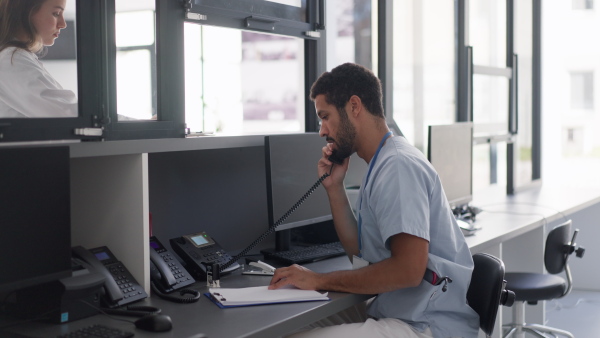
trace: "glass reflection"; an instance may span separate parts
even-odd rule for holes
[[[327,69],[329,70],[337,66],[347,62],[357,63],[370,69],[377,74],[376,62],[377,58],[377,46],[372,42],[377,41],[377,3],[371,0],[356,0],[352,1],[340,0],[330,0],[325,3],[326,7],[326,20],[328,33],[326,42],[327,54]]]
[[[456,109],[455,100],[455,86],[454,5],[451,1],[421,0],[403,0],[394,2],[393,39],[394,52],[393,67],[393,98],[394,118],[406,138],[416,147],[425,153],[428,146],[428,125],[447,124],[454,122]]]
[[[506,0],[493,0],[489,1],[469,1],[469,44],[474,47],[473,56],[473,60],[474,64],[498,67],[506,67]]]
[[[0,118],[56,118],[76,117],[78,113],[77,94],[77,73],[75,27],[75,0],[33,0],[29,1],[13,0],[0,0],[0,62]]]
[[[118,121],[124,121],[147,120],[156,119],[157,106],[156,61],[155,26],[155,0],[118,0],[114,2],[116,7],[115,20],[115,33],[117,51],[116,58],[116,73],[117,103]]]
[[[494,144],[485,143],[483,144],[478,144],[473,147],[473,194],[476,196],[481,193],[485,193],[487,189],[492,186],[506,186],[507,182],[507,142],[499,142]]]
[[[477,136],[499,134],[505,134],[508,129],[508,109],[509,83],[506,78],[475,74],[473,78],[473,121],[475,122],[474,133]]]
[[[184,25],[185,39],[185,85],[186,103],[185,123],[192,133],[213,133],[221,135],[255,134],[299,132],[304,131],[304,79],[304,40],[296,38],[187,23]]]

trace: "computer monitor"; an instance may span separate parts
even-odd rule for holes
[[[454,209],[458,209],[469,204],[472,200],[472,160],[473,138],[473,122],[461,122],[447,125],[429,125],[428,159],[436,170],[441,180],[442,185],[450,205]]]
[[[13,147],[9,148],[0,146],[0,258],[0,292],[5,293],[71,276],[70,173],[69,147],[65,146],[37,147]]]
[[[325,140],[316,133],[304,133],[300,134],[270,135],[265,137],[266,179],[269,223],[270,227],[285,214],[302,198],[318,179],[317,164],[322,155],[321,149],[326,144]],[[276,229],[278,232],[311,224],[327,221],[332,219],[328,197],[324,188],[319,187]],[[278,245],[278,249],[284,249],[285,245]]]

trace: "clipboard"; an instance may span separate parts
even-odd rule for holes
[[[285,287],[275,290],[269,290],[267,285],[258,287],[238,288],[237,289],[225,288],[209,288],[209,292],[203,294],[221,309],[247,306],[268,305],[274,304],[315,301],[329,301],[328,293],[323,293],[311,290],[301,290],[294,287]]]

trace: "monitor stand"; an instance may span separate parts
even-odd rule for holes
[[[291,243],[291,228],[286,230],[276,231],[275,234],[275,248],[270,248],[259,251],[264,255],[267,260],[267,256],[276,252],[284,251],[288,251],[292,248]]]
[[[276,238],[275,241],[275,251],[285,251],[290,250],[291,246],[291,229],[286,229],[288,230],[282,230],[275,233]]]
[[[333,221],[330,220],[322,222],[291,229],[281,230],[275,232],[275,248],[264,250],[266,252],[275,252],[292,250],[293,248],[304,247],[317,244],[321,244],[339,241],[337,234],[333,225]]]

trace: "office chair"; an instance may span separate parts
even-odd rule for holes
[[[542,333],[549,333],[574,338],[572,334],[567,331],[541,325],[525,323],[525,302],[533,306],[539,301],[561,298],[569,293],[572,288],[572,277],[567,263],[570,255],[575,252],[577,257],[581,258],[586,250],[581,247],[576,247],[575,240],[579,230],[575,230],[571,239],[569,237],[572,221],[568,221],[552,229],[547,236],[544,255],[544,263],[548,274],[538,273],[506,272],[507,287],[516,292],[516,303],[513,312],[513,323],[505,326],[506,332],[505,338],[510,337],[517,333],[528,332],[540,337],[547,337]],[[567,280],[557,275],[565,270]]]
[[[474,267],[470,285],[467,294],[467,299],[468,303],[478,314],[480,318],[480,327],[487,337],[491,336],[494,328],[497,314],[500,305],[511,307],[515,298],[514,292],[505,289],[506,282],[504,279],[505,271],[503,262],[499,259],[491,255],[484,253],[478,253],[473,255]]]

